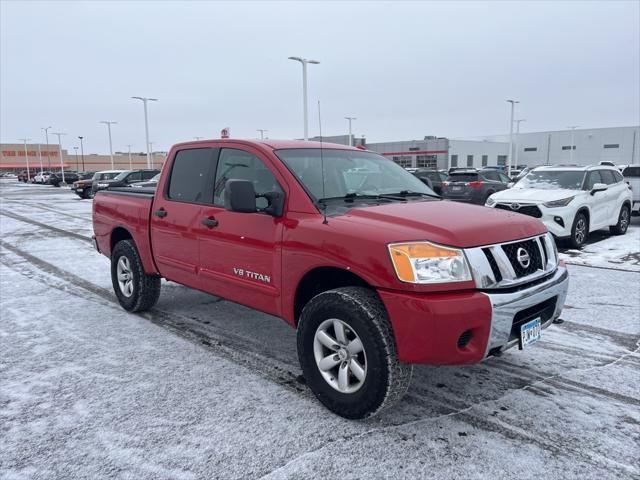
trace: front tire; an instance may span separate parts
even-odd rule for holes
[[[570,246],[575,249],[581,249],[586,242],[588,236],[589,230],[589,224],[588,220],[586,216],[583,212],[578,212],[575,217],[573,223],[571,232],[571,236],[569,240]]]
[[[111,272],[113,288],[120,305],[127,311],[135,312],[146,311],[155,305],[160,295],[161,283],[160,277],[146,274],[133,240],[118,241],[112,252],[111,259]]]
[[[392,330],[385,307],[375,292],[361,287],[346,287],[323,292],[312,299],[303,309],[298,326],[297,337],[298,356],[307,384],[323,405],[340,416],[351,419],[359,419],[372,416],[394,404],[404,396],[411,380],[412,366],[400,363]]]
[[[630,220],[630,210],[629,206],[625,204],[621,208],[619,215],[617,224],[609,227],[612,234],[617,235],[624,235],[628,228]]]
[[[90,189],[85,188],[82,192],[81,198],[84,199],[89,199],[90,197]]]

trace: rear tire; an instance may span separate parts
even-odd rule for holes
[[[588,220],[586,216],[583,212],[578,212],[575,218],[572,226],[571,235],[569,239],[569,243],[572,248],[577,249],[581,249],[586,242],[589,232],[589,224]]]
[[[81,199],[89,199],[90,197],[90,189],[86,188],[82,191]]]
[[[628,228],[630,221],[630,210],[629,206],[625,204],[621,208],[619,215],[617,224],[609,227],[611,233],[615,235],[624,235]]]
[[[129,239],[118,242],[112,251],[111,260],[111,272],[113,288],[120,304],[126,311],[137,312],[146,311],[154,306],[159,298],[161,286],[161,280],[159,276],[146,274],[133,240]]]
[[[362,287],[346,287],[323,292],[311,299],[302,312],[297,331],[297,343],[299,360],[308,386],[324,406],[340,416],[351,419],[359,419],[373,416],[400,400],[406,392],[411,380],[412,366],[400,363],[392,330],[385,307],[375,292]]]

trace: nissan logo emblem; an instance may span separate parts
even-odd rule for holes
[[[524,248],[520,247],[517,251],[516,254],[516,258],[520,265],[524,268],[528,268],[530,264],[530,256],[528,252]]]
[[[519,203],[512,203],[510,206],[511,209],[514,210],[519,210],[521,206],[520,205]]]

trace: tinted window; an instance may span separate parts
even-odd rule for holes
[[[619,171],[615,170],[617,171],[612,171],[613,174],[616,181],[617,182],[621,182],[624,180],[622,175]]]
[[[207,186],[211,184],[218,149],[204,148],[199,149],[193,149],[181,150],[177,153],[172,168],[167,193],[168,198],[180,201],[198,203],[210,203],[212,198],[212,190]]]
[[[499,172],[491,171],[487,171],[482,173],[482,175],[487,179],[493,181],[500,181],[500,179],[498,173]]]
[[[456,167],[458,163],[458,155],[451,155],[451,167]]]
[[[142,180],[142,172],[138,171],[139,172],[133,172],[127,176],[126,180],[129,184],[130,183],[138,182]]]
[[[623,174],[624,177],[640,177],[640,166],[631,166],[624,169]]]
[[[477,181],[478,179],[478,174],[476,173],[460,173],[452,172],[449,177],[449,181],[454,182],[468,182]]]
[[[617,183],[616,179],[615,179],[613,171],[608,170],[604,170],[600,172],[603,179],[605,183],[609,185]]]
[[[504,183],[510,183],[512,180],[506,175],[502,173],[497,174],[499,175],[500,180]]]
[[[142,174],[142,178],[143,180],[147,180],[153,178],[154,176],[158,174],[159,173],[155,170],[151,170],[149,171],[143,171]]]
[[[224,193],[226,181],[232,179],[250,180],[254,185],[255,192],[259,195],[267,192],[282,191],[277,181],[272,173],[260,159],[251,153],[242,150],[230,149],[222,149],[220,155],[216,174],[214,190],[214,203],[217,205],[224,205]],[[258,199],[257,204],[259,208],[267,207],[266,199]]]
[[[600,171],[593,171],[588,174],[590,175],[589,176],[587,181],[586,188],[587,190],[591,190],[596,183],[605,183],[600,173]]]
[[[472,167],[473,165],[473,155],[467,155],[467,166]]]

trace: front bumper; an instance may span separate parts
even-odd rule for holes
[[[518,345],[519,335],[513,336],[520,324],[539,316],[545,329],[561,314],[568,288],[568,274],[565,267],[559,266],[553,274],[541,281],[534,282],[532,286],[517,287],[503,291],[495,290],[421,294],[379,290],[379,294],[390,316],[400,360],[406,363],[427,364],[464,364],[477,363],[488,356]]]

